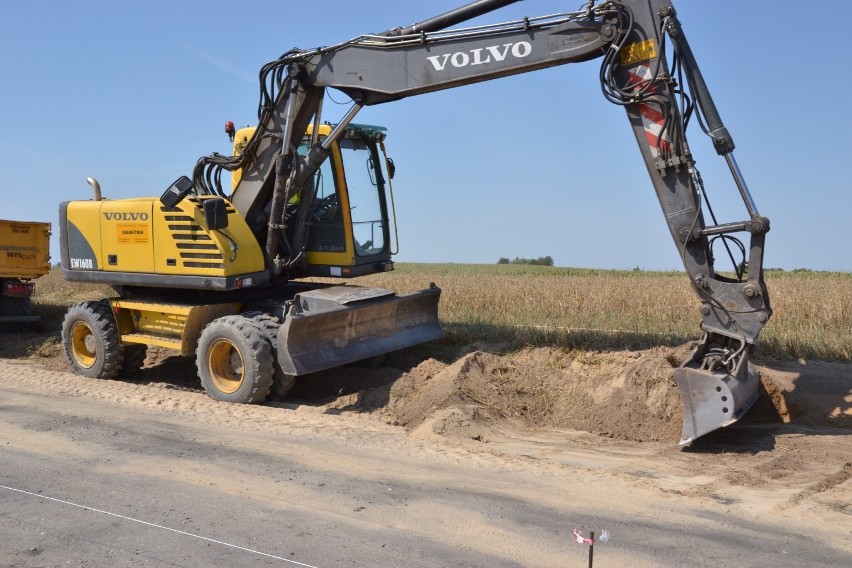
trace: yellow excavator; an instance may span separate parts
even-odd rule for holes
[[[329,157],[312,176],[312,197],[304,197],[310,232],[286,266],[270,270],[258,237],[229,200],[216,196],[187,193],[188,179],[180,180],[160,198],[102,200],[98,182],[90,178],[96,194],[93,200],[62,203],[61,212],[63,264],[68,280],[110,283],[118,291],[118,297],[72,306],[65,319],[62,339],[72,369],[89,377],[107,378],[138,371],[145,357],[147,344],[174,349],[185,355],[196,354],[199,374],[207,394],[220,400],[249,403],[263,401],[273,388],[282,397],[297,376],[357,361],[441,337],[437,314],[440,291],[435,285],[413,294],[397,295],[385,289],[293,283],[294,275],[346,278],[392,270],[388,199],[394,164],[384,153],[385,128],[350,124],[328,146]],[[281,233],[282,242],[290,246],[301,197],[296,193],[288,199],[282,223],[291,229]],[[316,141],[327,141],[333,127],[323,124],[317,127]],[[234,173],[235,185],[253,174],[249,168]],[[298,151],[305,152],[314,134],[310,127]],[[240,129],[238,139],[245,139],[253,129]]]
[[[318,48],[290,50],[261,68],[257,127],[237,132],[227,124],[238,151],[229,156],[214,154],[198,160],[191,177],[180,177],[158,198],[103,200],[96,180],[94,200],[65,202],[59,207],[63,275],[70,281],[108,283],[117,289],[116,297],[72,306],[63,323],[62,338],[68,360],[74,371],[92,377],[112,377],[139,369],[149,344],[195,354],[201,383],[212,398],[245,403],[263,401],[273,387],[284,393],[297,376],[363,359],[441,337],[437,314],[440,290],[433,285],[408,295],[350,285],[321,285],[303,280],[312,276],[347,278],[391,270],[393,162],[384,154],[385,129],[352,122],[362,107],[569,63],[601,59],[600,82],[604,98],[624,108],[673,239],[698,299],[703,338],[692,355],[674,374],[685,406],[682,444],[739,419],[758,397],[759,378],[749,359],[759,333],[772,314],[763,275],[763,249],[770,221],[759,213],[733,154],[734,142],[717,111],[670,0],[591,0],[578,11],[456,29],[450,27],[517,1],[479,0],[419,23]],[[745,220],[717,222],[687,140],[689,123],[697,124],[727,164],[745,208]],[[321,113],[326,90],[334,88],[351,98],[353,106],[337,124],[324,124]],[[731,260],[733,277],[716,271],[715,256],[720,249]],[[222,187],[223,172],[236,173],[233,187]]]

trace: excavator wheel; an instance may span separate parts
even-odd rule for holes
[[[196,362],[202,385],[209,396],[217,400],[238,403],[261,403],[267,398],[273,383],[274,373],[274,358],[272,346],[258,326],[251,319],[237,315],[218,318],[206,326],[199,339]]]
[[[260,329],[270,342],[272,348],[275,361],[275,370],[273,386],[272,385],[271,394],[275,400],[282,400],[287,396],[294,386],[296,381],[295,376],[284,373],[277,361],[277,341],[280,323],[278,318],[270,314],[259,311],[252,311],[241,314],[249,319]]]
[[[120,375],[123,377],[131,377],[137,375],[141,370],[147,355],[147,345],[141,344],[130,344],[125,347],[125,353],[124,362],[121,368]]]
[[[108,300],[84,302],[73,306],[67,312],[62,325],[62,340],[66,358],[74,371],[85,376],[93,378],[115,378],[120,372],[125,361],[125,349],[121,346],[118,328]]]

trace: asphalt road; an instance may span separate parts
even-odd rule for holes
[[[723,503],[681,498],[644,487],[640,477],[626,478],[604,468],[581,468],[549,463],[528,456],[473,452],[414,437],[373,417],[325,412],[315,408],[267,407],[253,415],[210,400],[200,393],[180,393],[182,405],[156,403],[152,409],[138,403],[152,397],[167,401],[169,392],[142,385],[115,383],[110,388],[129,391],[125,400],[96,399],[68,387],[77,379],[63,373],[44,372],[44,389],[33,389],[33,376],[22,382],[21,373],[41,373],[35,368],[0,361],[0,567],[73,566],[306,566],[320,568],[345,566],[466,567],[541,566],[587,566],[587,547],[573,542],[572,529],[611,531],[611,541],[595,546],[595,566],[850,566],[850,542],[837,542],[838,526],[821,532],[803,516],[779,519],[731,510]]]

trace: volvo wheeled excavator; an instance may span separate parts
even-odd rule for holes
[[[580,10],[488,25],[452,27],[518,0],[479,0],[419,23],[312,49],[293,49],[262,67],[258,125],[237,142],[240,150],[232,156],[215,154],[199,159],[190,177],[181,177],[158,198],[102,200],[96,181],[94,200],[64,202],[60,207],[62,272],[69,281],[106,283],[116,287],[116,297],[74,305],[64,319],[62,338],[69,363],[76,372],[93,377],[111,377],[140,368],[147,344],[170,347],[195,356],[203,387],[215,399],[246,403],[263,401],[272,388],[285,392],[295,377],[441,337],[437,308],[440,290],[434,286],[403,296],[384,290],[347,285],[322,285],[303,281],[306,276],[354,277],[393,269],[388,198],[394,163],[384,155],[385,129],[353,123],[360,108],[573,62],[601,59],[599,78],[604,97],[625,110],[672,237],[698,299],[703,337],[692,355],[674,373],[685,409],[681,445],[738,420],[758,397],[759,376],[749,360],[758,335],[772,313],[763,275],[764,240],[770,224],[758,211],[733,154],[734,142],[718,113],[670,0],[590,0]],[[742,221],[717,222],[686,136],[689,124],[697,124],[727,164],[745,209]],[[323,99],[328,88],[340,90],[354,102],[336,125],[322,122]],[[716,270],[714,253],[726,249],[734,267],[725,274]],[[224,188],[220,177],[225,171],[238,173],[236,186]]]

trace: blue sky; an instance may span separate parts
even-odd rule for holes
[[[300,3],[280,1],[30,1],[1,3],[5,30],[0,37],[0,151],[4,159],[0,218],[57,222],[58,203],[92,196],[85,177],[96,176],[109,199],[159,195],[177,176],[188,175],[200,155],[230,152],[223,123],[254,124],[258,97],[257,70],[290,47],[315,47],[421,20],[463,4],[465,0],[437,0],[430,2],[312,0]],[[398,167],[395,182],[401,261],[494,263],[499,258],[553,256],[557,265],[606,268],[681,269],[680,264],[623,110],[603,100],[597,78],[599,62],[592,61],[441,92],[365,109],[356,120],[388,127],[388,150]],[[852,271],[848,226],[852,202],[852,113],[843,102],[850,86],[848,38],[838,22],[852,21],[852,2],[831,0],[814,4],[788,1],[682,0],[674,4],[722,116],[737,144],[736,156],[761,213],[773,221],[766,245],[766,267]],[[747,216],[722,160],[716,157],[705,138],[693,126],[691,143],[720,221],[740,221]],[[500,21],[576,9],[582,1],[525,0],[477,21]],[[349,107],[326,100],[325,118],[334,122]],[[53,258],[58,261],[58,227],[54,226]]]

